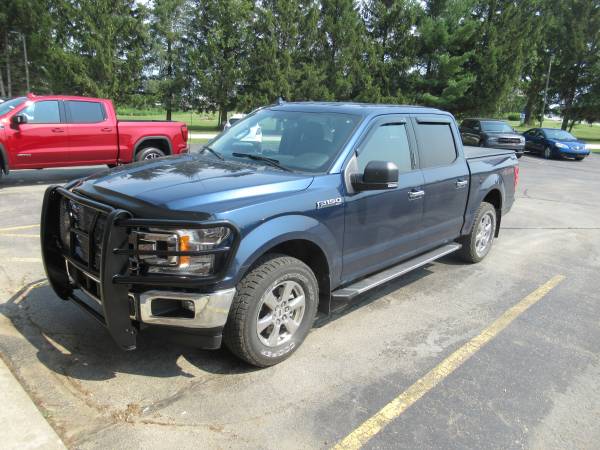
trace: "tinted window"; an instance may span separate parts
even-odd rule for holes
[[[482,121],[481,123],[483,131],[492,132],[507,132],[512,133],[513,131],[512,127],[505,123],[500,121]]]
[[[66,101],[65,103],[70,116],[70,123],[95,123],[104,121],[105,119],[104,109],[101,103],[85,101]]]
[[[577,140],[577,138],[573,136],[573,135],[566,131],[558,129],[548,129],[544,130],[545,133],[547,138],[552,139],[566,141],[573,141]]]
[[[363,172],[367,164],[371,161],[390,161],[395,163],[398,167],[400,172],[404,172],[412,170],[412,163],[409,144],[406,131],[405,124],[386,124],[378,127],[374,131],[360,147],[358,157],[358,164],[360,172]]]
[[[28,118],[28,123],[35,124],[46,124],[60,123],[60,117],[58,101],[53,100],[51,101],[41,101],[33,103],[25,108],[21,113]]]
[[[420,164],[422,168],[449,165],[456,159],[456,151],[450,125],[441,123],[421,123],[416,125],[416,131],[419,148]]]

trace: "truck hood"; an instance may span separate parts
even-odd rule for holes
[[[197,212],[205,214],[228,210],[252,203],[257,203],[268,198],[284,197],[294,192],[306,189],[313,180],[312,176],[281,171],[273,168],[227,161],[221,161],[210,156],[184,155],[137,163],[98,173],[78,182],[73,188],[77,192],[104,203],[129,210],[139,217],[152,216],[160,209],[162,214],[168,210],[176,212]]]

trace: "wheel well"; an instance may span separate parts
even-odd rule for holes
[[[163,151],[167,155],[171,155],[170,147],[168,143],[165,139],[157,138],[153,138],[151,139],[147,139],[141,142],[137,145],[135,154],[137,154],[144,149],[150,147],[154,147],[159,149]]]
[[[330,285],[330,277],[329,266],[325,254],[319,246],[309,240],[297,239],[284,242],[270,249],[268,253],[282,253],[300,260],[310,267],[314,273],[319,285],[319,309],[329,313]]]
[[[492,204],[496,210],[496,217],[497,215],[496,225],[495,236],[498,237],[499,233],[501,219],[502,213],[502,197],[500,191],[496,189],[489,191],[483,200],[485,202]]]

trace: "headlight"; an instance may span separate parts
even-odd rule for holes
[[[200,275],[209,275],[214,272],[215,264],[215,254],[193,255],[194,252],[208,251],[217,247],[229,238],[231,233],[228,227],[213,227],[209,228],[172,230],[152,229],[148,231],[135,231],[135,246],[139,261],[146,268],[148,273],[158,273]]]
[[[568,149],[569,148],[568,145],[564,144],[559,142],[554,145],[558,148],[564,149]]]

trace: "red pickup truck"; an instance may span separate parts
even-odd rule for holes
[[[187,152],[188,129],[185,123],[169,121],[118,121],[112,101],[104,99],[70,96],[38,96],[30,95],[0,103],[0,176],[12,169],[36,169],[56,167],[106,164],[110,166]]]

